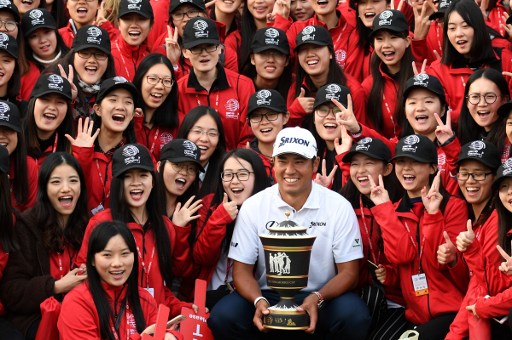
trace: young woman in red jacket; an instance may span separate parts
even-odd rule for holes
[[[407,194],[398,202],[393,205],[380,177],[378,184],[372,183],[370,198],[375,205],[371,210],[374,217],[381,228],[385,254],[390,263],[398,267],[399,281],[406,305],[405,315],[410,324],[409,328],[415,328],[421,336],[430,339],[444,339],[459,307],[465,293],[464,280],[467,270],[462,261],[458,261],[453,267],[438,262],[437,255],[438,247],[446,242],[447,237],[453,240],[464,227],[467,219],[467,209],[464,201],[448,194],[441,186],[440,173],[436,175],[437,169],[437,152],[435,144],[425,136],[411,135],[400,140],[395,149],[395,173]]]
[[[94,339],[129,340],[140,339],[140,334],[151,333],[146,327],[155,323],[157,315],[157,305],[153,297],[145,290],[138,285],[138,265],[137,246],[132,234],[124,223],[117,221],[101,223],[91,234],[87,254],[87,281],[68,294],[64,300],[58,322],[59,334],[61,340],[85,339],[90,340]],[[174,332],[165,334],[165,340],[182,339],[181,335]]]
[[[176,242],[176,234],[171,223],[162,210],[161,192],[153,186],[156,184],[153,159],[147,148],[139,144],[126,144],[115,151],[112,157],[112,175],[110,208],[96,214],[89,222],[77,260],[79,264],[85,263],[87,247],[91,233],[100,222],[116,220],[126,223],[135,238],[137,246],[137,253],[139,257],[139,285],[147,290],[160,303],[164,304],[171,309],[171,317],[178,315],[182,306],[191,307],[190,303],[182,303],[175,297],[170,288],[174,275],[179,276],[189,270],[185,265],[188,254],[188,245]]]

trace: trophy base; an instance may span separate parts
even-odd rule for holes
[[[310,323],[309,315],[305,312],[296,310],[295,308],[279,308],[274,306],[269,308],[270,314],[265,316],[263,320],[263,326],[268,329],[289,330],[304,330],[308,328]]]

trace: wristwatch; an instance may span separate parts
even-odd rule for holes
[[[316,295],[318,299],[318,303],[317,304],[318,308],[321,308],[325,300],[324,299],[322,295],[319,291],[315,291],[311,293]]]

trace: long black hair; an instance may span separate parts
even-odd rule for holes
[[[107,295],[101,284],[101,279],[98,272],[93,263],[96,254],[104,250],[111,239],[116,236],[120,235],[128,247],[129,251],[133,254],[134,261],[132,270],[126,282],[126,301],[129,305],[134,316],[137,332],[142,333],[146,326],[140,300],[138,284],[138,259],[136,243],[133,236],[127,226],[123,223],[119,221],[101,222],[92,232],[89,239],[86,264],[87,270],[87,280],[92,297],[99,317],[101,338],[112,340],[117,339],[112,332],[112,327],[110,322],[114,317],[114,313],[109,304]]]
[[[39,62],[34,58],[33,53],[34,53],[29,43],[29,36],[24,36],[24,55],[25,59],[33,62],[38,68],[41,71],[45,70],[49,65],[46,65]],[[61,56],[65,55],[69,50],[69,49],[64,42],[62,37],[57,29],[52,29],[56,35],[56,39],[57,43],[56,50],[57,53],[61,52]],[[46,29],[44,28],[37,28],[40,29]]]
[[[225,134],[222,121],[217,111],[211,107],[207,106],[197,106],[187,113],[179,129],[177,138],[189,139],[188,135],[190,131],[201,117],[208,115],[212,117],[215,122],[219,134],[217,147],[211,156],[208,161],[208,167],[200,188],[198,194],[198,198],[201,198],[210,193],[214,192],[217,179],[220,173],[220,162],[226,150]]]
[[[148,220],[145,226],[153,231],[161,275],[168,286],[172,281],[172,260],[171,256],[172,252],[170,237],[164,219],[164,214],[161,203],[163,200],[160,193],[154,186],[156,182],[156,177],[154,171],[150,171],[153,182],[153,187],[145,205],[148,213]],[[110,206],[113,220],[118,220],[127,223],[131,222],[133,218],[131,214],[130,209],[125,200],[124,183],[124,173],[117,177],[113,177],[111,184],[111,193]]]
[[[252,14],[249,10],[246,4],[243,9],[241,18],[240,23],[240,41],[237,53],[238,57],[238,69],[241,74],[244,69],[245,65],[250,64],[250,60],[251,48],[252,39],[257,29],[254,18]]]
[[[62,152],[57,152],[49,155],[42,164],[39,171],[37,200],[33,208],[26,213],[31,217],[32,222],[36,224],[42,233],[44,247],[49,252],[62,252],[67,242],[74,250],[79,250],[81,246],[86,226],[88,222],[87,193],[84,174],[78,162],[72,155]],[[74,210],[69,217],[66,224],[63,229],[59,226],[57,213],[49,199],[47,189],[50,178],[54,170],[60,165],[68,165],[74,169],[78,174],[80,182],[80,193]]]
[[[142,99],[142,83],[150,68],[155,65],[159,64],[163,64],[168,68],[171,73],[171,77],[174,83],[170,92],[164,102],[155,110],[151,120],[152,123],[156,126],[172,129],[177,128],[179,124],[177,111],[178,105],[178,87],[176,83],[176,79],[172,63],[164,55],[153,53],[145,57],[141,62],[137,68],[135,75],[133,79],[133,83],[139,91],[139,95],[144,112],[146,109],[146,105]]]
[[[263,190],[271,185],[270,180],[266,172],[263,162],[258,154],[252,150],[239,148],[240,149],[234,149],[225,154],[219,167],[223,169],[224,165],[228,159],[233,158],[247,161],[252,166],[255,178],[253,191],[252,191],[251,196]],[[223,201],[224,193],[223,185],[220,174],[215,184],[215,189],[213,192],[213,197],[209,207],[208,212],[203,225],[197,227],[197,218],[193,224],[189,239],[192,249],[194,244],[197,239],[197,235],[201,233],[206,223],[213,212]],[[229,250],[231,238],[234,230],[235,221],[234,221],[226,225],[226,232],[222,244],[222,252],[226,254]],[[199,232],[196,228],[200,228]]]
[[[27,152],[25,138],[23,130],[20,132],[16,132],[18,142],[16,147],[10,156],[10,162],[12,162],[15,171],[15,175],[12,181],[12,189],[17,205],[24,205],[28,199],[29,184],[27,161]]]
[[[13,103],[18,104],[18,99],[21,84],[21,80],[20,67],[18,59],[14,58],[5,51],[0,51],[0,54],[4,54],[10,58],[13,58],[15,63],[15,67],[12,75],[8,82],[7,87],[6,99]]]
[[[9,252],[14,250],[13,227],[14,229],[13,210],[11,205],[10,190],[10,185],[8,176],[8,172],[0,172],[0,221],[2,221],[0,228],[0,245],[3,252]],[[4,150],[6,154],[8,150]],[[2,148],[6,148],[2,146]]]

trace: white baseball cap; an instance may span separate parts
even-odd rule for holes
[[[317,144],[315,139],[310,131],[306,129],[298,127],[292,127],[288,128],[285,128],[279,132],[274,143],[272,157],[290,153],[292,154],[296,154],[308,159],[314,159],[317,155]]]

